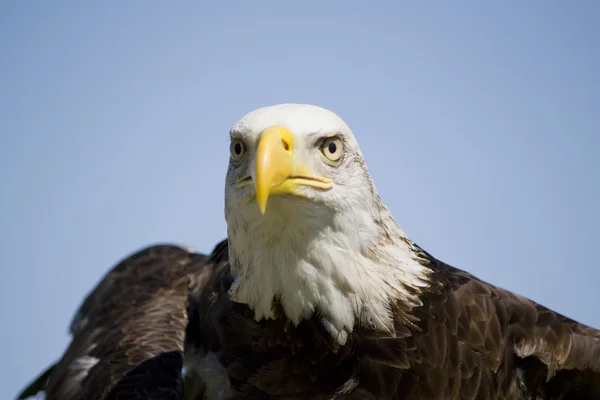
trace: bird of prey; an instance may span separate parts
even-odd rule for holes
[[[58,363],[37,379],[19,398],[44,390],[47,399],[188,399],[316,399],[380,400],[423,399],[600,399],[600,331],[574,321],[528,299],[488,283],[436,259],[406,236],[377,192],[353,133],[340,117],[328,110],[312,105],[285,104],[261,108],[245,115],[230,131],[230,160],[225,183],[226,238],[207,256],[173,245],[151,246],[121,261],[85,300],[71,326],[72,342]]]

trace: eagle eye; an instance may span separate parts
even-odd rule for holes
[[[333,137],[327,138],[321,143],[320,149],[322,153],[328,161],[335,162],[339,161],[342,155],[343,151],[343,142],[339,137],[335,136]]]
[[[236,138],[232,138],[230,145],[230,154],[233,161],[239,161],[244,155],[246,151],[246,148],[243,141],[240,139]]]

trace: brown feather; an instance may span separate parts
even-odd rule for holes
[[[389,305],[394,317],[395,332],[376,332],[369,326],[356,326],[342,347],[331,336],[318,314],[296,326],[285,319],[255,321],[247,306],[230,301],[227,291],[232,281],[229,268],[227,241],[215,248],[209,259],[172,246],[158,246],[141,251],[115,267],[84,302],[73,326],[73,341],[53,372],[46,387],[48,399],[100,399],[118,395],[128,398],[153,398],[143,390],[155,390],[155,398],[172,398],[205,399],[211,382],[206,379],[219,371],[190,371],[182,381],[179,362],[185,353],[186,361],[201,358],[208,353],[215,354],[234,390],[229,398],[244,399],[477,399],[600,399],[600,331],[580,324],[527,299],[482,281],[465,272],[449,266],[422,252],[423,263],[431,268],[434,285],[418,295],[422,305],[411,309],[399,300]],[[72,376],[69,366],[84,354],[98,359],[76,392],[65,395],[63,389]],[[151,385],[158,377],[168,378],[169,385]]]
[[[46,400],[101,399],[110,398],[110,391],[119,384],[130,386],[119,389],[131,392],[129,397],[119,397],[135,399],[136,390],[141,398],[153,398],[150,392],[145,393],[143,388],[136,387],[146,376],[144,368],[179,368],[173,376],[179,379],[184,347],[185,333],[188,320],[186,308],[190,279],[202,277],[205,256],[191,253],[177,246],[159,245],[144,249],[126,258],[111,270],[85,300],[76,315],[71,327],[72,341],[62,358],[55,366],[45,386]],[[83,357],[96,361],[79,382],[75,378],[73,367]],[[170,387],[178,399],[179,384],[173,383],[162,387]],[[167,373],[163,379],[170,379]]]

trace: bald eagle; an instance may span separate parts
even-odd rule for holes
[[[377,193],[354,135],[345,123],[333,112],[311,105],[285,104],[258,109],[244,116],[230,131],[230,158],[225,187],[225,214],[228,236],[207,256],[173,245],[154,245],[125,258],[103,279],[82,304],[71,327],[72,341],[62,358],[21,394],[20,399],[44,390],[47,399],[386,399],[600,399],[600,332],[550,310],[530,300],[490,284],[433,257],[407,237]]]

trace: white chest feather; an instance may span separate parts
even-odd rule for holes
[[[357,323],[379,330],[393,333],[393,320],[389,305],[391,299],[399,299],[417,305],[419,301],[408,288],[417,289],[427,286],[428,269],[418,262],[408,243],[404,240],[400,229],[390,218],[379,224],[374,222],[370,213],[357,212],[334,215],[327,214],[319,215],[315,208],[304,210],[299,204],[294,207],[294,214],[276,212],[281,203],[269,205],[276,210],[252,226],[245,226],[239,221],[229,221],[230,256],[232,261],[232,272],[235,278],[228,295],[235,301],[246,304],[254,311],[256,320],[274,318],[273,300],[279,301],[287,318],[296,324],[318,312],[323,317],[322,322],[332,335],[343,345]]]

